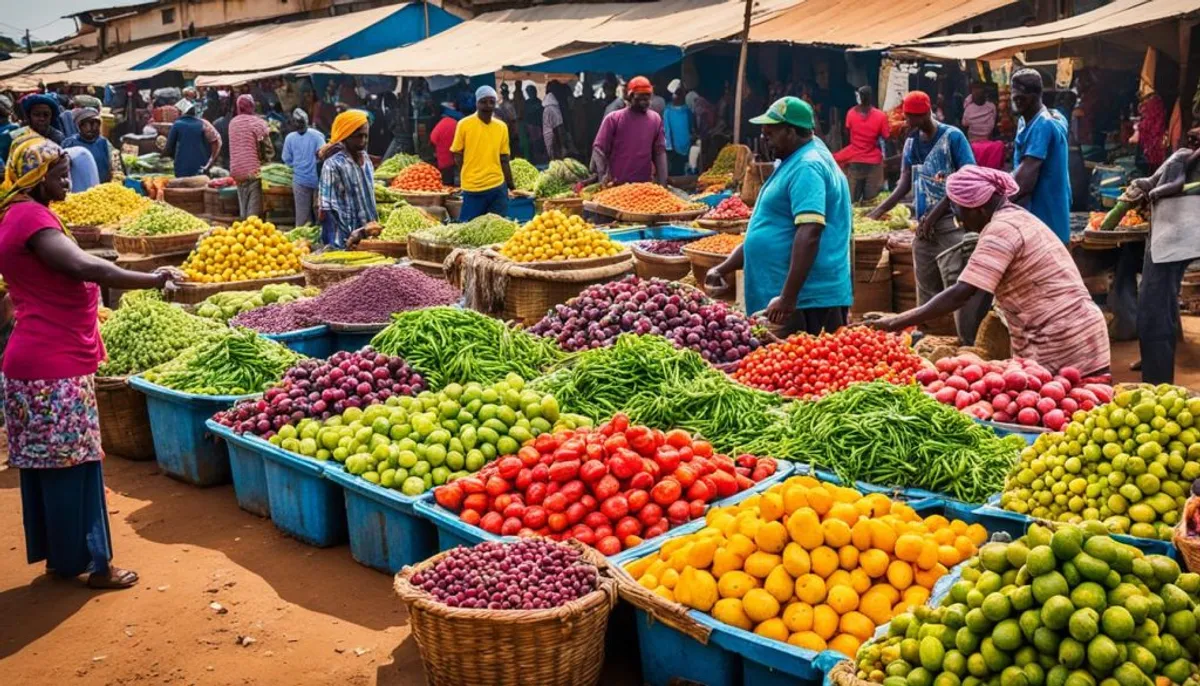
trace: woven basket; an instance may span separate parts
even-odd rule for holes
[[[880,244],[877,252],[861,251],[856,240],[855,245],[853,280],[853,304],[851,308],[852,315],[876,311],[889,311],[893,303],[893,287],[889,253],[884,244]],[[873,244],[868,245],[873,248]]]
[[[749,220],[718,220],[701,218],[696,220],[696,224],[701,228],[717,231],[723,233],[730,233],[737,234],[744,233],[748,226]]]
[[[975,346],[985,350],[987,355],[980,355],[985,359],[999,360],[1011,358],[1012,354],[1011,339],[1008,329],[995,311],[989,311],[982,321],[975,337]]]
[[[107,455],[115,455],[130,460],[145,461],[154,459],[155,455],[145,396],[126,384],[127,377],[97,377],[94,381],[103,449]]]
[[[92,226],[69,226],[69,230],[72,236],[81,249],[89,249],[101,247],[100,245],[102,232],[100,227]]]
[[[443,205],[446,211],[448,218],[453,222],[457,222],[461,213],[461,209],[463,205],[463,201],[461,197],[453,196],[449,196],[444,201]]]
[[[194,305],[219,292],[234,291],[251,291],[260,290],[263,286],[280,283],[285,283],[304,286],[305,278],[303,274],[295,274],[289,276],[252,280],[247,280],[219,283],[196,283],[188,282],[180,283],[164,289],[163,294],[166,301],[189,305]]]
[[[835,665],[828,673],[829,681],[835,686],[880,686],[874,682],[862,679],[857,676],[857,668],[852,660],[845,660]]]
[[[1200,573],[1200,537],[1192,537],[1187,535],[1187,523],[1193,511],[1200,507],[1200,498],[1189,497],[1184,506],[1182,519],[1175,527],[1173,538],[1174,543],[1184,561],[1189,572]]]
[[[334,284],[356,276],[368,268],[388,264],[383,262],[361,265],[324,264],[301,260],[305,285],[312,288],[324,289]]]
[[[572,215],[582,215],[584,204],[583,199],[578,197],[571,197],[569,198],[548,198],[535,201],[535,208],[538,213],[553,210],[558,210],[569,216]]]
[[[443,263],[437,262],[432,262],[410,259],[409,266],[414,268],[431,277],[446,280],[447,278]]]
[[[167,266],[178,267],[182,265],[190,254],[190,250],[181,252],[153,255],[144,255],[136,253],[127,253],[121,254],[116,261],[116,265],[128,270],[147,273],[159,268]]]
[[[536,261],[519,263],[521,267],[534,270],[554,272],[583,270],[623,263],[628,261],[631,257],[629,249],[623,247],[621,251],[614,255],[608,255],[599,257],[549,261]],[[490,247],[499,255],[500,245],[494,245]],[[508,259],[502,256],[501,259]]]
[[[392,189],[398,192],[405,201],[412,205],[421,207],[430,206],[445,207],[449,192],[423,192],[405,191],[397,189]]]
[[[441,264],[455,248],[452,244],[428,240],[410,234],[408,238],[407,247],[408,256],[415,261]]]
[[[419,647],[427,683],[431,686],[515,686],[521,684],[535,684],[539,686],[589,686],[598,683],[604,660],[604,638],[610,613],[618,598],[617,582],[602,573],[608,568],[604,559],[590,548],[574,543],[586,560],[601,569],[597,591],[557,608],[540,610],[494,610],[448,607],[408,581],[414,574],[433,565],[450,551],[443,552],[414,566],[404,568],[395,578],[394,590],[408,610],[411,629]]]
[[[614,218],[619,221],[650,225],[680,222],[692,222],[708,211],[707,207],[676,213],[652,214],[631,212],[607,206],[597,203],[593,203],[594,210],[599,214]]]
[[[223,210],[221,201],[219,188],[205,188],[203,193],[204,205],[204,214],[210,216],[215,216],[223,214]]]
[[[195,246],[198,240],[208,232],[208,228],[183,233],[148,236],[130,236],[117,233],[114,237],[114,248],[121,254],[129,253],[141,255],[157,255],[191,251]]]
[[[356,249],[373,252],[397,259],[401,259],[408,255],[408,243],[405,241],[389,241],[381,240],[367,239],[359,242]]]
[[[194,188],[174,188],[167,186],[163,192],[163,200],[173,206],[193,214],[201,214],[205,212],[204,187]]]
[[[642,278],[660,278],[675,281],[682,278],[688,274],[691,268],[691,264],[687,256],[669,256],[652,253],[645,250],[634,244],[631,249],[635,262],[635,273]]]
[[[690,262],[692,276],[697,284],[704,284],[708,271],[712,268],[722,263],[729,255],[692,249],[685,245],[682,250]],[[726,293],[719,296],[715,296],[708,292],[708,288],[704,289],[710,296],[728,302],[736,302],[738,293],[735,277],[733,277],[731,286]]]

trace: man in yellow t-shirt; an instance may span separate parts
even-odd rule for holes
[[[476,92],[476,113],[460,120],[457,125],[451,150],[460,172],[463,202],[460,212],[459,222],[465,222],[487,213],[505,216],[508,210],[508,191],[514,188],[510,166],[510,149],[507,125],[493,117],[498,100],[496,91],[491,86],[481,86]]]

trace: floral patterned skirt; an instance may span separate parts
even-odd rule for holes
[[[102,459],[101,437],[93,377],[89,375],[64,379],[36,380],[4,379],[4,413],[7,426],[11,466],[23,469],[49,469],[71,467]]]

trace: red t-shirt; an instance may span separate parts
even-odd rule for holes
[[[11,206],[0,221],[0,273],[7,285],[14,307],[16,323],[4,355],[3,372],[6,377],[25,380],[45,380],[69,378],[94,374],[106,354],[99,332],[97,313],[100,289],[96,284],[78,281],[46,266],[28,247],[29,238],[43,230],[61,231],[59,220],[48,208],[34,201],[22,201]]]
[[[890,130],[886,114],[877,108],[872,108],[865,117],[856,106],[848,112],[846,118],[846,127],[849,132],[849,144],[833,156],[839,164],[849,163],[876,164],[882,163],[883,157],[879,142],[881,136],[885,138],[889,135]]]
[[[434,127],[430,134],[430,141],[435,147],[437,166],[441,169],[445,169],[455,164],[451,148],[455,135],[457,121],[452,117],[444,116]]]

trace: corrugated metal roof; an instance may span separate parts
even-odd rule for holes
[[[1095,10],[1058,21],[1029,27],[982,33],[943,36],[897,44],[888,53],[895,55],[923,56],[939,59],[976,59],[1009,57],[1016,52],[1143,26],[1200,13],[1200,0],[1117,0],[1110,4]]]
[[[9,76],[32,70],[38,67],[61,59],[68,56],[74,52],[61,52],[46,51],[24,54],[15,54],[9,59],[0,61],[0,77]]]
[[[753,25],[750,34],[752,42],[778,42],[863,47],[885,46],[915,40],[993,10],[1012,4],[1017,0],[861,0],[852,3],[841,0],[806,0],[788,10]]]
[[[0,89],[19,92],[37,89],[42,83],[51,84],[60,81],[62,76],[70,72],[70,66],[67,60],[60,60],[40,67],[32,71],[8,76],[0,78]]]
[[[186,43],[195,39],[187,39],[183,41],[169,41],[148,45],[124,52],[107,59],[74,71],[64,77],[63,82],[84,85],[103,85],[126,82],[151,77],[164,70],[164,66],[143,70],[135,70],[134,67],[150,60],[182,43]]]

